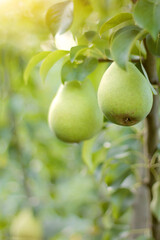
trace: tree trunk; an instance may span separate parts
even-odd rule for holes
[[[132,225],[133,233],[135,230],[135,234],[132,235],[132,239],[136,239],[137,237],[145,234],[150,232],[155,240],[160,240],[160,223],[152,214],[150,210],[150,203],[152,199],[152,187],[156,180],[154,175],[153,177],[152,168],[141,168],[140,173],[142,180],[142,185],[138,189],[136,195],[134,207],[134,212],[133,216]],[[159,108],[159,96],[154,94],[153,106],[151,111],[145,120],[144,144],[143,149],[144,155],[148,162],[150,164],[154,154],[156,153],[158,145],[158,140],[159,118],[158,114]],[[144,63],[144,66],[148,75],[149,79],[152,84],[158,85],[158,76],[156,66],[156,60],[154,56],[147,50],[147,58]],[[145,163],[145,161],[141,159],[141,163]],[[158,175],[158,170],[154,169],[157,173]],[[157,162],[157,159],[154,160]]]
[[[147,116],[146,121],[146,130],[145,134],[144,151],[145,154],[150,164],[153,157],[153,156],[157,150],[158,146],[158,142],[159,118],[158,111],[159,113],[159,97],[158,95],[154,95],[153,107],[149,115]],[[156,60],[154,56],[148,51],[147,52],[147,58],[145,62],[145,68],[149,77],[151,84],[155,84],[158,85],[158,80],[159,82],[156,66]],[[151,213],[151,231],[153,236],[155,240],[160,240],[160,223]],[[149,180],[148,185],[150,196],[151,201],[152,199],[152,187],[156,180],[150,167],[149,172]],[[157,173],[158,175],[158,169],[154,169]],[[154,161],[157,162],[157,159]]]

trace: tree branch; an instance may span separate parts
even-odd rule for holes
[[[99,57],[98,62],[111,62],[112,64],[113,60],[106,58],[100,58]],[[131,59],[131,62],[136,63],[140,62],[140,59]],[[144,60],[142,57],[141,61],[144,62]]]
[[[151,162],[152,158],[156,151],[157,151],[158,145],[159,135],[158,137],[159,123],[159,118],[158,114],[159,110],[159,97],[158,95],[154,95],[153,100],[153,106],[151,111],[147,117],[145,122],[146,126],[145,136],[144,149],[145,154],[151,164]],[[156,59],[147,49],[147,58],[144,63],[144,66],[146,70],[151,83],[152,84],[154,84],[159,85],[159,81],[156,66]],[[151,224],[151,228],[152,234],[155,240],[159,240],[160,238],[160,222],[151,214],[152,223]],[[154,177],[151,167],[148,174],[149,176],[149,187],[150,197],[152,201],[153,196],[152,195],[152,189],[153,185],[156,181],[155,176]],[[158,162],[158,158],[156,158],[154,163]],[[154,170],[158,173],[156,167]]]

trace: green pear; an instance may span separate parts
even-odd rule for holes
[[[89,80],[85,80],[82,82],[74,80],[76,81],[66,82],[61,85],[56,96],[53,100],[50,107],[49,112],[49,118],[48,116],[50,128],[54,131],[56,135],[60,140],[71,143],[77,143],[84,140],[88,139],[92,137],[99,131],[102,126],[103,120],[103,115],[99,108],[96,93],[93,86]]]
[[[11,239],[14,240],[22,240],[22,239],[26,240],[30,240],[32,239],[37,240],[41,240],[42,238],[42,228],[40,223],[34,216],[31,210],[29,209],[24,209],[15,217],[11,225],[10,230]]]
[[[121,69],[114,61],[104,74],[100,83],[98,91],[98,99],[99,105],[104,114],[107,118],[107,119],[116,124],[126,126],[130,126],[135,124],[139,122],[147,116],[151,110],[153,102],[153,96],[149,82],[143,75],[135,66],[135,65],[129,62],[127,64],[127,69],[125,70]]]

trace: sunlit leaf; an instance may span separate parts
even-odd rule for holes
[[[100,35],[101,35],[108,30],[120,24],[129,20],[132,20],[133,18],[131,13],[127,13],[127,12],[125,13],[120,13],[116,15],[108,20],[101,26],[100,31]]]
[[[45,51],[47,52],[43,52],[39,53],[31,58],[25,70],[24,75],[24,80],[26,84],[28,81],[29,76],[33,68],[40,62],[45,58],[46,58],[49,53],[51,53],[51,51]]]
[[[57,33],[61,34],[68,30],[72,23],[73,19],[73,2],[69,1],[63,1],[65,2],[58,3],[51,6],[48,10],[46,16],[46,23],[48,26],[50,30],[53,35],[53,37]]]
[[[89,79],[91,80],[94,87],[96,91],[97,91],[97,90],[99,86],[99,84],[104,73],[109,65],[109,63],[107,62],[101,62],[103,63],[98,63],[98,64],[95,70],[89,75],[88,76]]]
[[[133,202],[133,195],[131,191],[129,189],[125,188],[120,188],[118,189],[111,194],[111,202],[112,212],[114,219],[117,219],[126,212],[126,210],[130,207],[132,202]]]
[[[157,37],[156,41],[153,40],[151,36],[151,35],[148,34],[146,38],[146,43],[149,50],[153,55],[160,57],[160,37]]]
[[[114,162],[113,159],[111,162],[107,163],[104,167],[103,172],[104,170],[105,180],[106,184],[109,186],[119,187],[120,185],[129,174],[131,174],[131,170],[129,164],[123,163],[118,161]]]
[[[57,50],[53,52],[48,55],[42,64],[40,69],[40,73],[42,80],[45,80],[46,77],[48,72],[55,63],[60,59],[65,56],[68,52],[69,51],[61,50]]]
[[[61,74],[62,82],[76,80],[82,81],[83,80],[92,72],[94,71],[98,63],[97,59],[93,58],[87,58],[81,63],[74,62],[72,63],[71,64],[70,60],[65,63],[62,68]]]
[[[152,0],[138,0],[136,4],[133,15],[136,22],[139,26],[149,31],[155,41],[156,39],[158,34],[160,30],[160,19],[159,15],[160,11],[160,2],[155,0],[151,1]]]
[[[73,18],[73,23],[71,27],[71,32],[72,30],[73,34],[76,34],[79,30],[80,32],[82,28],[86,21],[86,19],[90,14],[92,10],[89,0],[73,0],[74,5]]]

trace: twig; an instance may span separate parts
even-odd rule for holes
[[[113,62],[113,60],[106,58],[100,58],[99,57],[98,62]],[[140,59],[131,59],[131,62],[136,63],[140,61]],[[142,63],[144,60],[145,59],[141,59]]]

